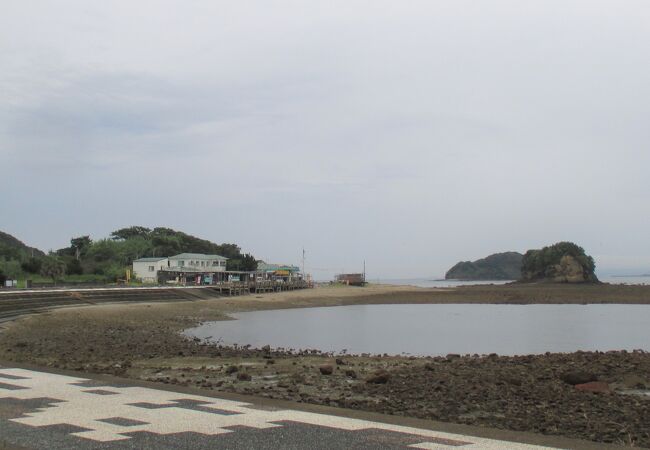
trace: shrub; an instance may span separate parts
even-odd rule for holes
[[[66,273],[72,275],[79,275],[83,274],[83,268],[79,260],[78,260],[74,258],[69,258],[66,262]]]
[[[52,278],[55,285],[58,280],[65,275],[66,265],[64,261],[60,257],[51,255],[43,258],[43,261],[41,269],[41,273],[43,276]]]
[[[25,261],[21,262],[21,267],[23,271],[33,274],[39,274],[41,269],[42,263],[41,258],[31,257]]]

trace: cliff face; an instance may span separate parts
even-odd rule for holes
[[[585,253],[583,248],[569,242],[561,242],[551,246],[545,247],[540,250],[529,250],[524,256],[522,262],[522,281],[540,281],[562,283],[591,283],[598,282],[595,272],[595,264],[593,258]]]
[[[485,258],[471,262],[467,261],[458,263],[451,268],[445,275],[445,279],[472,280],[516,280],[521,278],[521,268],[523,255],[516,252],[505,252],[491,255]]]

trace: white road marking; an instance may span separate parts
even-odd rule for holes
[[[372,429],[403,433],[422,437],[422,442],[409,446],[413,448],[433,450],[454,448],[460,444],[464,448],[491,450],[541,450],[550,448],[441,432],[349,418],[291,410],[265,410],[255,409],[252,404],[228,400],[139,387],[84,387],[76,384],[90,381],[85,379],[15,368],[0,369],[0,382],[23,389],[0,388],[0,402],[4,397],[27,400],[47,397],[60,401],[11,421],[35,427],[66,424],[88,429],[71,435],[95,441],[107,442],[131,439],[125,434],[139,431],[164,434],[191,432],[213,435],[236,432],[226,427],[243,426],[260,429],[281,427],[280,421],[289,421],[350,431]],[[235,414],[221,414],[173,406],[184,400],[199,401],[201,408],[224,410]],[[126,419],[143,423],[119,425],[101,421],[116,418]],[[150,408],[132,405],[138,403],[172,407]],[[103,395],[91,391],[107,391],[115,394]]]

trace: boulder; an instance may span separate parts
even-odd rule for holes
[[[239,372],[237,375],[237,379],[241,381],[251,381],[252,378],[250,374],[243,372]]]
[[[366,383],[375,384],[386,384],[390,379],[390,375],[387,371],[383,370],[378,370],[366,378]]]
[[[334,369],[332,365],[326,364],[319,366],[319,370],[322,375],[330,375],[332,374]]]
[[[562,374],[560,377],[561,380],[568,384],[573,385],[583,384],[596,381],[597,377],[593,374],[588,372],[582,371],[570,371]]]

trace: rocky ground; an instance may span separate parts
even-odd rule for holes
[[[553,302],[583,302],[587,297],[600,302],[616,292],[606,286],[603,292],[569,288],[543,287],[483,287],[476,290],[435,290],[368,288],[364,290],[332,288],[275,295],[168,304],[100,306],[60,310],[19,320],[0,333],[0,359],[75,370],[111,374],[127,377],[202,388],[453,422],[553,434],[638,447],[650,447],[650,354],[644,351],[599,353],[587,352],[510,357],[491,355],[450,355],[446,357],[430,358],[329,355],[313,351],[291,352],[268,348],[260,349],[221,347],[182,337],[179,332],[201,321],[226,319],[229,312],[246,310],[365,303],[464,302],[479,302],[481,297],[500,303],[516,303],[542,299]],[[618,292],[629,303],[647,303],[649,289]]]

